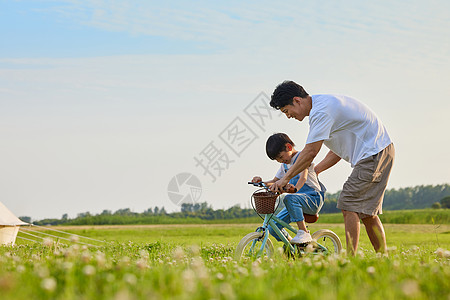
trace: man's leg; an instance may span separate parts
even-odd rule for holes
[[[360,220],[358,214],[355,212],[343,210],[342,211],[344,218],[346,238],[347,252],[348,255],[354,256],[358,247],[360,231]]]
[[[371,216],[369,217],[363,218],[362,221],[366,227],[366,231],[371,242],[376,252],[380,252],[384,253],[387,252],[386,239],[384,228],[378,216]]]

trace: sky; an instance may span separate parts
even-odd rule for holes
[[[246,184],[255,174],[271,180],[280,166],[265,156],[265,140],[275,132],[286,132],[301,150],[306,140],[309,121],[289,120],[266,105],[275,86],[285,80],[295,80],[310,94],[334,93],[349,95],[367,104],[382,120],[395,144],[396,158],[388,188],[403,188],[417,185],[450,183],[449,137],[450,121],[450,1],[284,1],[278,4],[271,1],[82,1],[0,1],[0,201],[18,216],[29,216],[34,220],[60,217],[66,213],[72,218],[85,211],[93,214],[127,208],[137,213],[157,206],[171,212],[180,210],[180,201],[206,202],[215,209],[226,209],[234,205],[249,207],[250,196],[254,189]],[[351,171],[349,163],[342,161],[319,177],[331,193],[340,190]],[[316,159],[316,164],[328,152],[324,146]]]

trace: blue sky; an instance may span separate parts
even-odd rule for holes
[[[236,204],[246,207],[252,190],[245,182],[254,175],[272,178],[278,166],[266,158],[264,152],[265,139],[273,132],[286,131],[297,143],[299,151],[306,138],[308,124],[274,116],[261,128],[252,128],[257,138],[237,157],[218,136],[237,116],[252,126],[244,110],[262,92],[269,96],[277,84],[286,79],[297,81],[311,94],[326,93],[346,94],[358,98],[372,108],[384,122],[396,145],[397,159],[390,183],[391,188],[450,182],[450,164],[447,158],[450,141],[446,132],[449,128],[450,30],[450,2],[388,1],[366,2],[348,1],[289,1],[275,4],[269,1],[230,2],[182,1],[162,3],[150,1],[0,1],[0,137],[1,141],[0,200],[16,214],[31,216],[35,219],[60,216],[65,213],[74,218],[78,212],[100,213],[103,209],[115,210],[126,207],[138,212],[157,205],[171,211],[180,209],[167,197],[167,184],[177,173],[188,172],[198,177],[203,185],[200,201],[206,201],[216,208],[227,208]],[[234,160],[213,183],[193,161],[211,141]],[[350,172],[349,164],[343,162],[320,176],[331,193],[339,190]]]

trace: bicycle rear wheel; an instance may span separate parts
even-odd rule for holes
[[[263,249],[261,249],[264,238],[264,232],[253,232],[248,234],[243,238],[241,240],[236,248],[235,253],[235,260],[239,260],[244,257],[247,257],[253,259],[266,256],[271,257],[274,251],[273,245],[270,239],[268,238],[265,245]],[[265,234],[269,234],[268,232]]]
[[[312,236],[313,240],[319,244],[318,249],[320,249],[324,252],[328,253],[329,254],[334,253],[339,254],[342,249],[342,244],[339,238],[335,233],[330,230],[326,229],[322,229],[313,233]]]

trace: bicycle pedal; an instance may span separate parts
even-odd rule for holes
[[[307,243],[294,244],[292,245],[296,246],[300,248],[305,248],[311,243],[309,242],[305,242]]]

